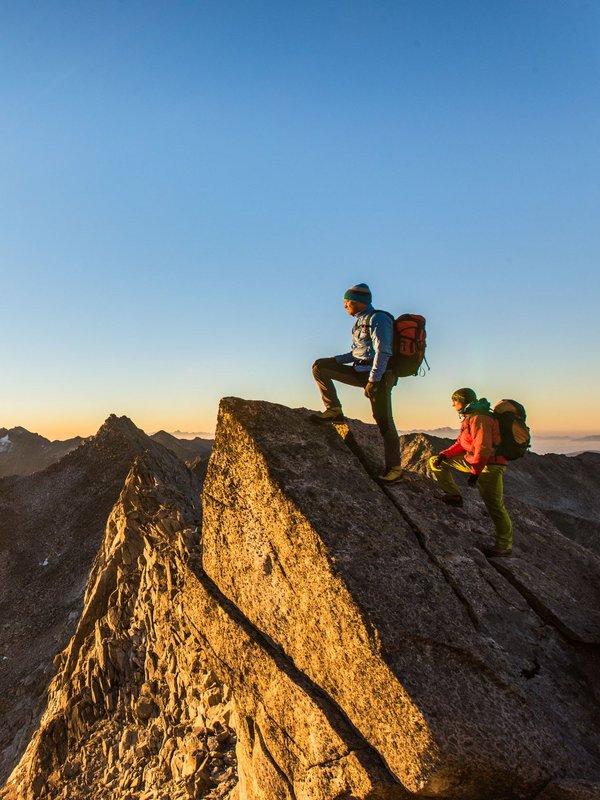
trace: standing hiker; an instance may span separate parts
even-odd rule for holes
[[[462,419],[459,435],[455,443],[430,459],[429,463],[433,476],[444,493],[441,500],[450,506],[461,507],[464,500],[451,473],[451,469],[470,474],[467,483],[472,488],[476,486],[494,524],[496,532],[496,544],[484,552],[489,556],[510,556],[512,552],[512,524],[503,502],[503,477],[507,462],[506,458],[494,453],[501,442],[499,422],[490,412],[490,404],[484,397],[478,400],[475,391],[469,388],[455,390],[451,397],[452,405]]]
[[[326,410],[311,416],[312,421],[323,423],[341,422],[345,419],[333,381],[363,387],[365,396],[370,400],[373,416],[383,437],[385,457],[385,472],[378,479],[388,485],[399,481],[402,476],[399,439],[392,414],[391,393],[397,377],[386,368],[393,351],[393,317],[385,312],[374,310],[371,293],[367,284],[360,283],[347,290],[342,298],[348,314],[355,318],[352,334],[352,347],[350,352],[332,357],[317,359],[313,365],[313,375],[320,391]]]

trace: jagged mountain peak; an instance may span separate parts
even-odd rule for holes
[[[170,433],[163,429],[160,429],[151,435],[155,437],[162,436],[173,438],[176,439],[177,437],[173,434]]]
[[[100,449],[108,453],[129,453],[131,457],[146,450],[153,452],[157,458],[163,457],[170,458],[172,454],[165,448],[142,430],[128,417],[111,414],[101,426],[96,434],[85,441],[80,451],[88,449],[96,450]]]
[[[188,465],[192,469],[197,469],[200,463],[199,474],[202,474],[213,446],[213,441],[199,438],[191,439],[180,439],[162,429],[151,435],[152,440],[162,445],[174,453]]]
[[[136,458],[146,453],[150,454],[156,462],[162,464],[165,470],[178,470],[184,460],[181,453],[148,435],[134,424],[132,420],[125,416],[119,417],[113,414],[108,417],[96,434],[83,441],[81,445],[56,464],[52,465],[46,472],[54,472],[59,473],[65,470],[87,472],[99,469],[106,471],[112,470],[122,481]]]
[[[14,433],[23,434],[27,434],[37,436],[39,436],[39,434],[30,431],[22,426],[15,426],[10,430]]]
[[[133,436],[137,436],[141,431],[133,422],[130,418],[124,415],[119,417],[116,413],[111,413],[100,427],[96,435],[111,433],[118,433]]]
[[[52,660],[47,655],[66,645],[80,611],[84,585],[101,542],[107,519],[131,472],[134,486],[129,488],[128,497],[146,492],[151,482],[148,465],[166,481],[176,484],[190,497],[199,497],[199,484],[196,478],[174,454],[150,438],[127,418],[112,415],[96,434],[43,470],[4,481],[0,498],[0,547],[3,551],[0,567],[0,619],[10,620],[10,626],[0,628],[0,786],[23,737],[35,718],[35,709],[40,697],[39,691],[30,697],[16,698],[12,689],[35,673],[34,687],[46,679]],[[45,663],[44,669],[36,672],[39,663]]]
[[[190,441],[188,440],[181,440],[172,434],[162,429],[150,435],[152,439],[166,445],[180,445],[184,441]]]

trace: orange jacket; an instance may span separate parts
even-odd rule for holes
[[[449,458],[465,454],[465,459],[470,465],[474,474],[480,474],[486,465],[506,465],[507,461],[503,456],[495,456],[495,449],[501,442],[498,419],[487,414],[469,414],[463,419],[458,437],[455,443],[441,453]]]

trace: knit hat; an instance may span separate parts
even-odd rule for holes
[[[474,402],[477,400],[477,396],[474,390],[470,388],[463,388],[455,390],[451,397],[452,401],[462,401],[466,405]]]
[[[369,304],[372,302],[372,297],[370,289],[366,283],[360,283],[349,288],[344,294],[344,299]]]

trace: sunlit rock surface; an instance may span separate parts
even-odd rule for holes
[[[462,513],[451,512],[437,500],[435,487],[415,473],[394,490],[381,490],[368,472],[379,447],[378,433],[370,426],[324,428],[311,424],[305,413],[268,404],[229,399],[222,402],[216,443],[205,486],[204,569],[253,624],[281,646],[301,671],[326,692],[365,740],[380,753],[392,775],[410,792],[461,798],[535,796],[556,774],[598,775],[598,728],[595,698],[598,686],[594,665],[600,633],[598,612],[599,560],[594,554],[562,536],[540,512],[515,505],[517,557],[492,564],[479,548],[493,539],[481,504],[470,497]]]
[[[380,467],[380,438],[374,427],[354,422],[334,427],[312,425],[306,411],[230,398],[222,401],[215,444],[200,503],[199,482],[182,461],[129,424],[119,421],[119,440],[130,464],[89,577],[81,612],[69,644],[57,655],[46,707],[0,796],[4,800],[51,798],[139,800],[280,800],[333,800],[441,797],[462,800],[595,800],[600,797],[598,709],[598,556],[560,533],[542,512],[510,497],[508,503],[515,522],[515,557],[489,562],[480,549],[492,541],[491,524],[475,492],[467,495],[464,509],[449,509],[439,503],[437,487],[426,477],[426,457],[439,446],[433,437],[404,438],[405,481],[385,490],[372,479]]]

